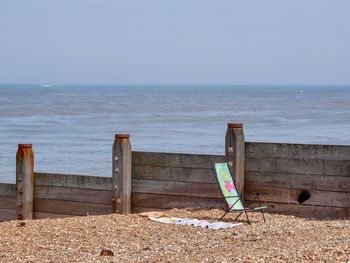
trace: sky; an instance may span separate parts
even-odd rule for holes
[[[224,0],[68,0],[0,0],[0,83],[129,84],[278,84],[350,85],[350,0],[289,0],[250,0],[244,1]]]

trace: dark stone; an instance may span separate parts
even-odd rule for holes
[[[100,256],[114,256],[114,252],[110,250],[103,249],[100,254]]]
[[[23,227],[27,224],[24,222],[19,222],[19,224],[18,222],[16,226],[19,227]]]

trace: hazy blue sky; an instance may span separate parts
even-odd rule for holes
[[[0,0],[0,83],[127,83],[140,84],[144,83],[195,84],[203,83],[284,84],[350,84],[350,0],[331,0],[327,1],[317,0],[274,0],[237,1],[231,0],[142,0],[138,1],[130,0],[121,1],[115,0],[32,0]]]

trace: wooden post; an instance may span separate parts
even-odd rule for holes
[[[244,194],[244,186],[245,164],[245,144],[243,128],[243,124],[239,123],[229,123],[226,134],[225,147],[225,153],[226,159],[233,176],[239,194]]]
[[[16,196],[16,211],[17,219],[22,220],[33,219],[33,211],[34,189],[34,156],[31,144],[19,144],[16,157],[16,189],[17,187]]]
[[[131,212],[131,169],[132,165],[131,160],[131,155],[132,155],[130,142],[129,138],[129,134],[116,134],[113,146],[113,169],[112,173],[113,177],[112,180],[113,190],[112,188],[113,194],[112,201],[113,207],[113,211],[117,213],[127,214]]]

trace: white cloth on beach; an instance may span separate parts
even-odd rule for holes
[[[242,225],[242,223],[235,223],[235,224],[223,222],[213,222],[211,223],[206,220],[202,220],[186,218],[166,217],[158,217],[160,218],[150,216],[149,219],[156,222],[172,224],[179,225],[192,225],[197,227],[215,229],[224,229]]]

